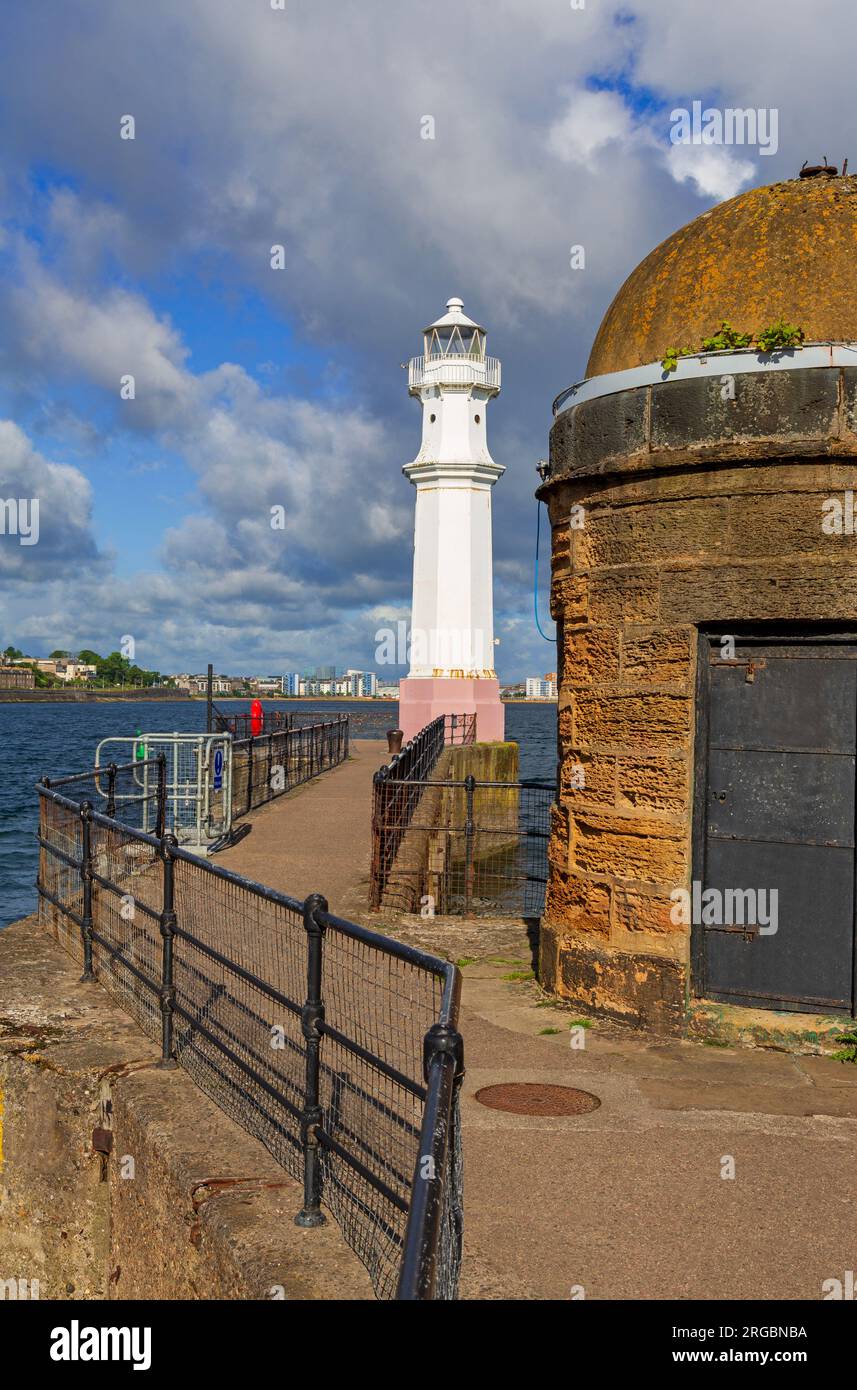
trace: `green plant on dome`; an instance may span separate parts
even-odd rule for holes
[[[724,320],[715,334],[703,339],[701,348],[705,352],[712,352],[733,350],[749,347],[752,341],[752,334],[740,332],[734,329],[730,323]]]
[[[661,363],[664,372],[669,373],[674,372],[677,368],[679,357],[693,355],[694,351],[693,347],[684,347],[682,348],[670,347],[666,351]]]
[[[798,347],[803,344],[806,335],[803,329],[798,326],[789,323],[781,316],[775,323],[764,329],[756,335],[755,343],[761,352],[770,353],[774,351]]]
[[[696,352],[709,353],[742,349],[755,345],[761,353],[767,353],[800,347],[805,341],[805,332],[801,327],[789,323],[783,317],[754,335],[738,331],[726,320],[722,321],[718,331],[702,340],[701,349],[671,347],[667,349],[661,363],[664,373],[676,372],[679,357],[692,355]]]

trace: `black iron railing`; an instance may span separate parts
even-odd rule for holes
[[[386,880],[402,841],[422,799],[424,789],[444,750],[448,747],[474,743],[476,715],[440,715],[416,734],[389,763],[376,772],[373,781],[373,809],[372,862],[370,880],[370,908],[380,908],[382,902]]]
[[[263,711],[262,715],[255,717],[248,712],[230,714],[212,705],[212,732],[230,732],[235,739],[246,739],[254,734],[258,735],[284,732],[293,727],[295,720],[295,711]]]
[[[508,782],[477,781],[472,775],[460,780],[440,777],[399,782],[385,768],[375,777],[373,807],[373,851],[370,890],[370,906],[405,912],[429,911],[439,915],[540,917],[544,907],[551,805],[556,795],[554,783],[535,780]]]
[[[88,798],[104,770],[62,780],[62,789],[40,782],[39,893],[41,921],[84,967],[84,978],[103,984],[159,1044],[164,1065],[180,1065],[230,1116],[261,1141],[305,1189],[299,1225],[318,1225],[326,1207],[365,1266],[378,1297],[455,1298],[461,1254],[461,1171],[458,1094],[463,1068],[458,1022],[460,975],[454,966],[332,915],[319,894],[300,901],[254,883],[182,850],[171,835],[153,836],[94,810]]]
[[[345,761],[349,755],[350,730],[348,714],[337,714],[326,720],[275,730],[235,740],[232,747],[232,814],[234,819],[267,802]]]

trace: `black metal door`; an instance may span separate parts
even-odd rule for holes
[[[855,926],[855,731],[857,727],[857,646],[852,642],[736,640],[733,653],[720,637],[704,636],[700,643],[699,717],[697,739],[693,922],[695,988],[705,996],[740,1004],[805,1011],[852,1010],[854,1001]]]

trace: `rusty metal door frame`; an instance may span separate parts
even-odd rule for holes
[[[851,647],[857,663],[857,625],[842,623],[802,623],[796,622],[746,623],[699,624],[697,630],[695,735],[693,761],[693,806],[691,848],[691,881],[706,882],[707,837],[706,833],[710,753],[712,645],[728,634],[740,645],[749,643],[773,650],[787,648],[792,656],[803,647],[809,657],[814,647],[827,646]],[[707,992],[705,948],[705,929],[702,924],[691,921],[691,950],[690,995],[695,998],[711,997]],[[857,1018],[857,853],[854,849],[854,909],[852,927],[852,971],[850,1008],[820,1005],[815,1012]],[[775,1010],[794,1011],[796,1000],[767,999],[748,1006]],[[747,666],[753,680],[753,668],[759,669],[759,662],[738,658],[735,664]],[[855,774],[855,835],[857,831],[857,778]]]

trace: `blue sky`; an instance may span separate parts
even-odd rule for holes
[[[489,350],[503,361],[504,392],[489,410],[489,446],[507,471],[495,490],[495,594],[498,674],[507,681],[553,668],[556,659],[532,622],[535,461],[546,454],[552,398],[582,374],[598,321],[627,273],[662,237],[741,188],[794,176],[804,159],[848,154],[852,75],[847,46],[825,42],[852,18],[846,0],[666,5],[656,0],[588,0],[581,11],[556,0],[436,0],[428,17],[418,0],[320,0],[274,12],[268,0],[44,1],[36,7],[5,7],[0,22],[0,110],[6,151],[0,179],[0,496],[40,496],[42,536],[34,548],[0,535],[0,637],[41,655],[54,647],[112,649],[130,632],[143,665],[274,672],[330,663],[373,666],[376,630],[409,613],[413,493],[400,471],[419,448],[419,417],[399,364],[420,350],[419,331],[455,293],[489,330]],[[669,143],[669,110],[695,101],[779,108],[780,151],[769,159],[747,149],[678,149]],[[586,246],[586,272],[569,270],[570,245]],[[271,505],[287,507],[286,531],[270,532]],[[119,400],[119,377],[135,374],[136,400]],[[285,270],[270,269],[271,245],[285,246]],[[118,138],[123,115],[135,116],[135,140]],[[420,139],[423,115],[435,116],[436,139]]]

